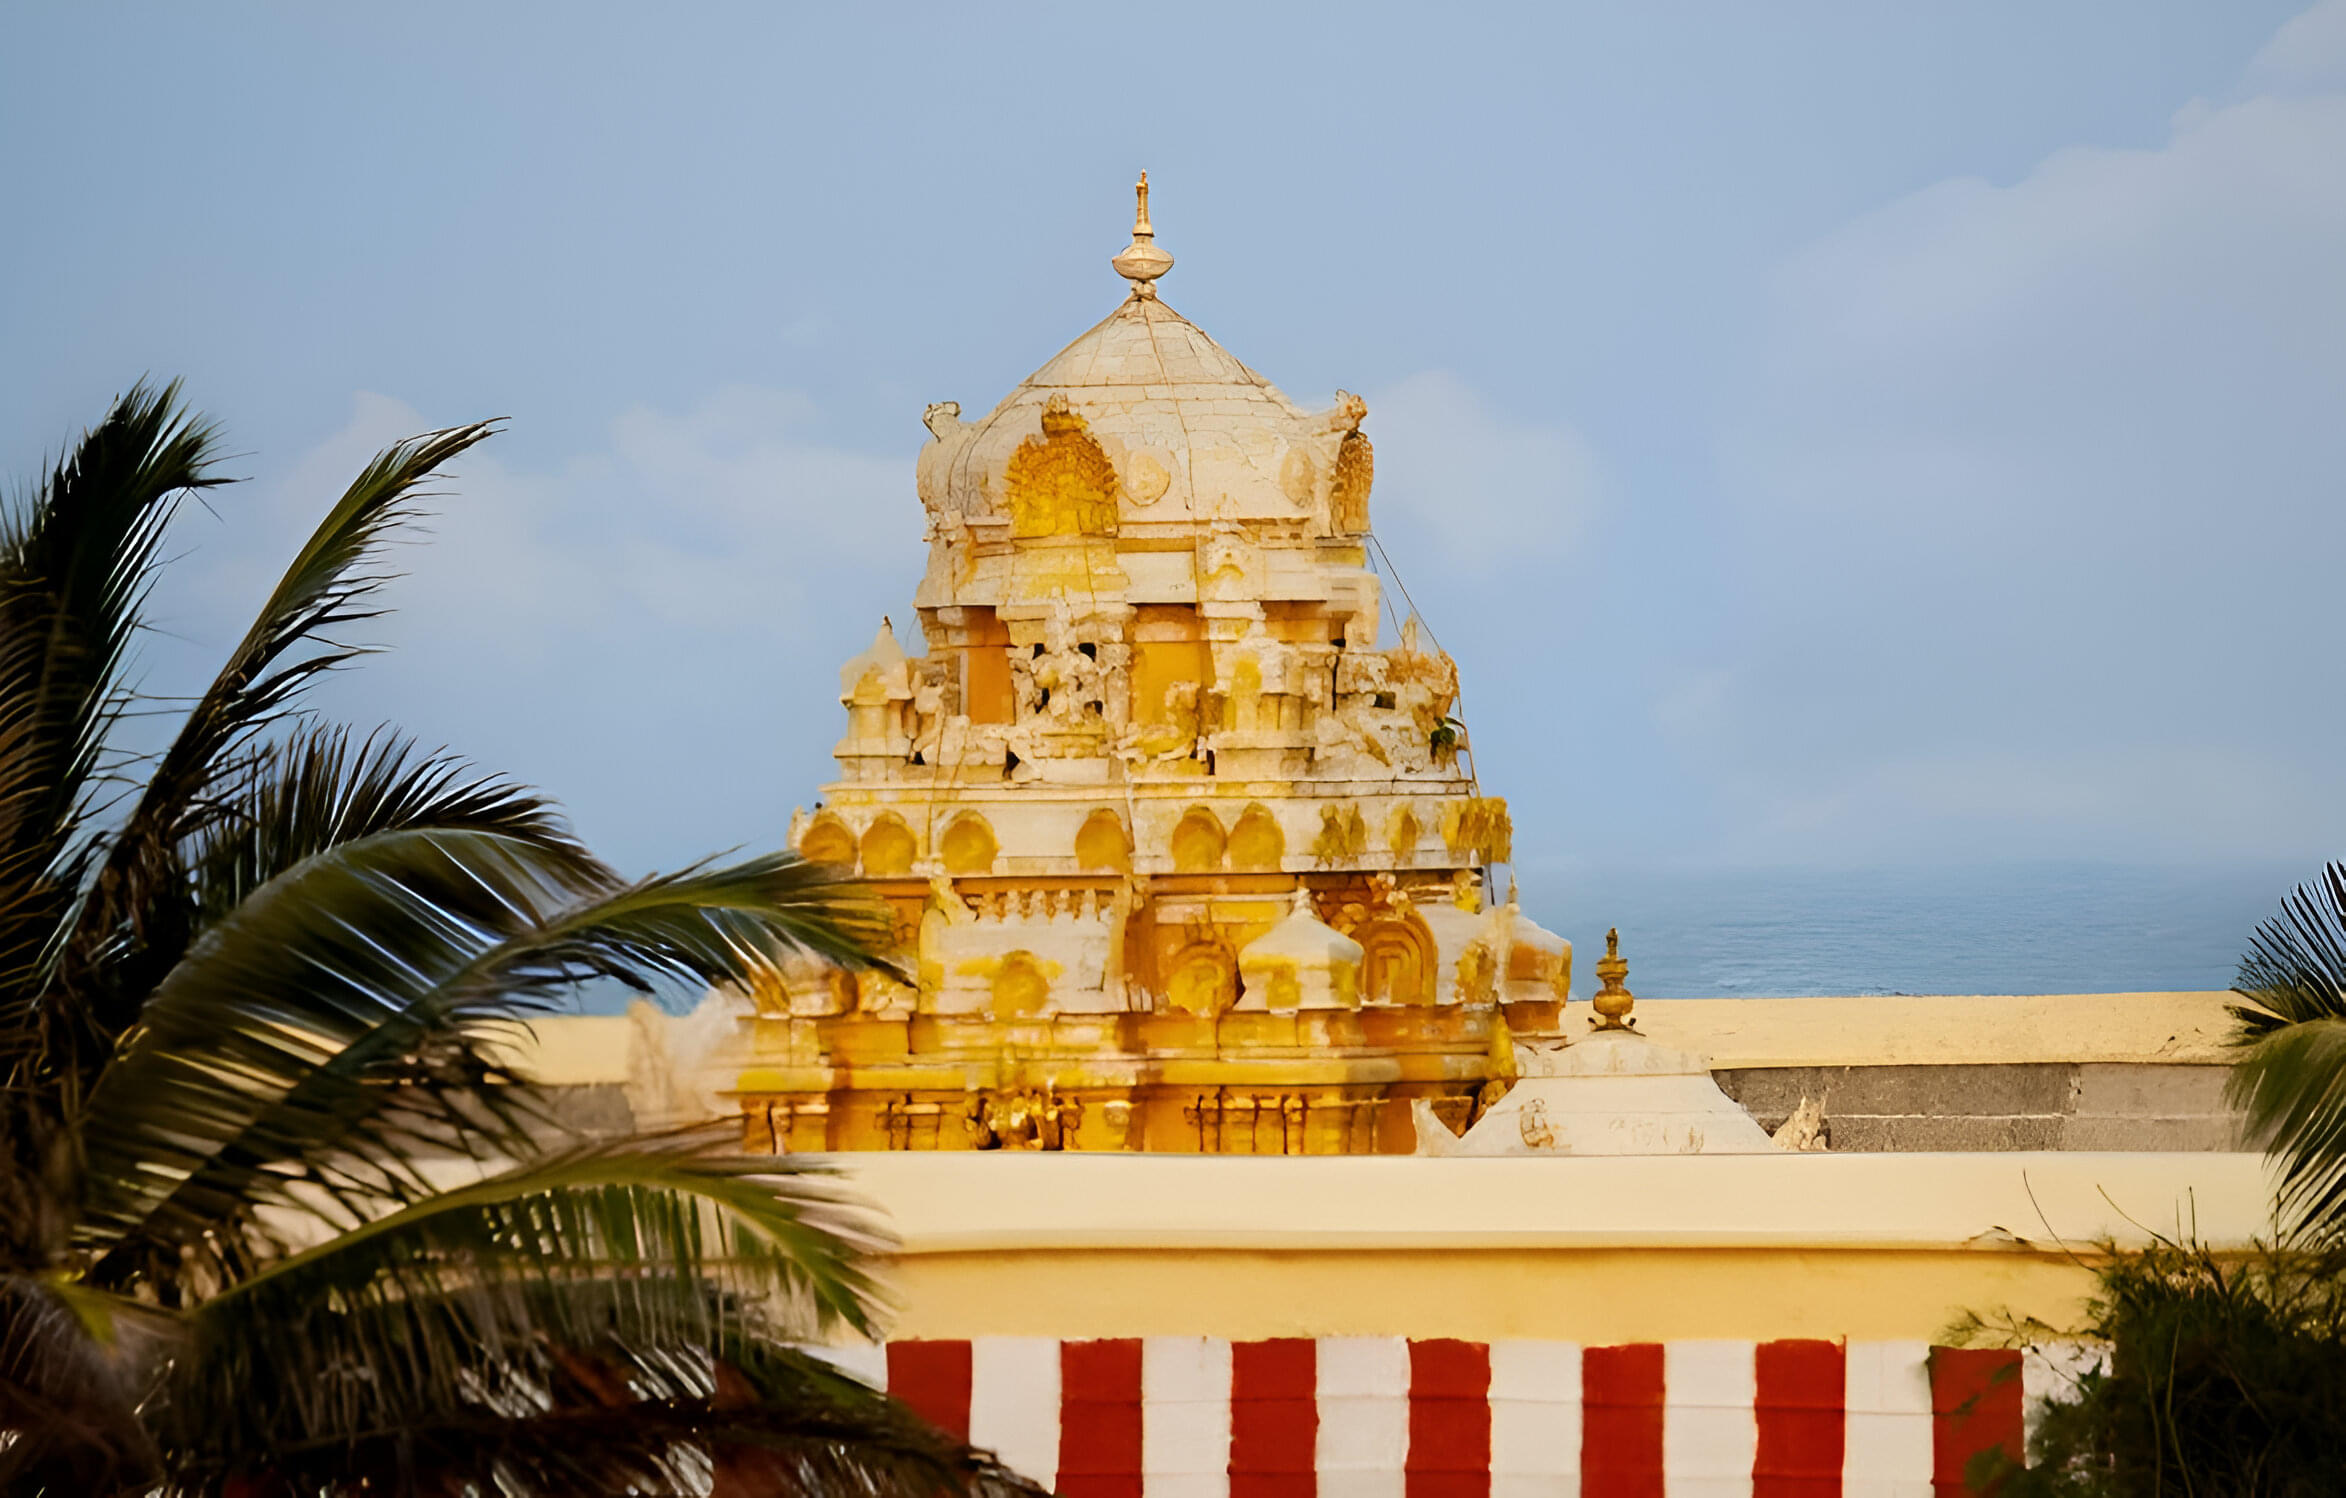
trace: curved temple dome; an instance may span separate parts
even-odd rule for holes
[[[931,555],[915,602],[926,653],[909,653],[890,625],[843,670],[840,778],[792,831],[807,856],[856,865],[891,902],[916,963],[912,985],[809,966],[760,1002],[759,1065],[741,1079],[757,1134],[774,1148],[1019,1147],[1328,1152],[1410,1148],[1412,1098],[1463,1125],[1514,1033],[1553,1032],[1570,978],[1570,947],[1482,894],[1490,866],[1509,857],[1506,807],[1475,784],[1454,717],[1458,669],[1412,618],[1381,648],[1381,588],[1365,554],[1374,463],[1363,400],[1341,392],[1331,410],[1307,414],[1155,294],[1172,258],[1154,245],[1144,182],[1132,244],[1112,262],[1132,287],[1123,303],[973,422],[953,402],[931,406],[916,478]],[[1297,932],[1322,931],[1338,967],[1310,966],[1312,1002],[1251,990],[1295,968],[1266,960]]]

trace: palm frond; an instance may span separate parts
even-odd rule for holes
[[[2346,1018],[2346,864],[2331,863],[2317,880],[2300,886],[2285,898],[2280,914],[2260,924],[2236,975],[2235,990],[2247,1003],[2232,1006],[2230,1011],[2240,1023],[2243,1043],[2288,1024],[2319,1018]]]
[[[2235,1043],[2244,1048],[2228,1081],[2228,1098],[2245,1113],[2245,1137],[2278,1159],[2282,1168],[2280,1206],[2313,1234],[2346,1235],[2346,864],[2331,863],[2318,879],[2299,886],[2284,900],[2280,914],[2260,924],[2236,976]]]
[[[2346,1233],[2346,1018],[2313,1018],[2273,1029],[2254,1040],[2234,1064],[2227,1096],[2245,1114],[2244,1133],[2249,1141],[2277,1157],[2283,1169],[2279,1204],[2305,1226],[2325,1234]]]
[[[448,1432],[547,1417],[551,1411],[643,1404],[654,1418],[701,1420],[719,1394],[712,1375],[717,1360],[753,1361],[789,1333],[872,1324],[878,1297],[860,1255],[882,1244],[872,1223],[823,1173],[791,1162],[705,1154],[715,1135],[707,1132],[580,1150],[461,1186],[271,1265],[190,1311],[188,1344],[155,1417],[166,1444],[222,1466],[330,1448],[381,1431]]]
[[[317,724],[260,750],[241,766],[188,853],[200,928],[226,915],[252,893],[303,861],[339,845],[383,832],[422,829],[486,831],[585,855],[549,800],[506,779],[472,772],[463,760],[444,754],[421,756],[410,738],[382,729],[356,742],[345,726]]]
[[[807,1498],[841,1494],[967,1495],[971,1498],[1041,1498],[1041,1489],[924,1423],[901,1405],[801,1352],[752,1337],[725,1335],[683,1357],[636,1347],[613,1336],[544,1350],[525,1370],[507,1366],[484,1373],[456,1407],[346,1431],[328,1427],[305,1439],[252,1440],[248,1404],[225,1404],[230,1425],[209,1427],[178,1469],[185,1492],[219,1492],[234,1478],[283,1484],[296,1491],[342,1492],[353,1471],[369,1473],[373,1492],[442,1493],[472,1490],[550,1498],[617,1498],[651,1492],[712,1492],[730,1498]]]
[[[414,517],[425,483],[436,470],[492,433],[494,423],[477,423],[418,436],[388,448],[373,460],[304,544],[253,624],[147,775],[147,784],[111,847],[75,935],[86,999],[115,1033],[127,1028],[153,980],[175,962],[194,932],[175,852],[182,841],[201,832],[216,813],[211,797],[233,775],[237,748],[272,722],[314,677],[361,654],[360,648],[331,640],[332,630],[376,616],[370,597],[390,576],[371,565],[387,536]]]
[[[0,521],[0,628],[41,638],[46,648],[5,662],[0,699],[30,705],[46,742],[53,779],[45,808],[18,821],[21,827],[53,830],[73,823],[122,704],[120,673],[140,622],[138,612],[154,576],[158,545],[181,495],[225,482],[215,471],[216,429],[182,410],[176,381],[157,390],[143,382],[122,396],[28,500]]]
[[[348,1052],[371,1040],[367,1058],[390,1068],[420,1051],[429,1031],[415,1012],[470,975],[482,955],[515,934],[537,929],[614,879],[599,862],[575,850],[473,829],[408,829],[380,833],[331,848],[275,878],[210,929],[163,981],[92,1092],[84,1123],[85,1205],[77,1235],[86,1248],[103,1251],[134,1230],[165,1241],[186,1241],[238,1216],[248,1204],[234,1193],[202,1200],[196,1174],[234,1150],[234,1182],[260,1185],[256,1172],[315,1139],[310,1128],[272,1139],[256,1128],[294,1125],[280,1105],[340,1061],[342,1086],[322,1102],[328,1120],[357,1101],[352,1089],[384,1079],[352,1072]]]
[[[597,864],[564,867],[556,885],[465,912],[434,907],[431,892],[452,882],[464,896],[502,877],[503,855],[447,873],[436,862],[449,836],[435,833],[418,876],[376,859],[353,890],[339,879],[381,836],[328,851],[245,902],[204,939],[149,1006],[148,1022],[102,1084],[102,1098],[123,1098],[127,1116],[94,1118],[89,1143],[93,1182],[110,1183],[135,1161],[145,1165],[127,1193],[103,1185],[84,1220],[89,1236],[109,1239],[107,1273],[196,1242],[232,1246],[259,1228],[248,1209],[260,1202],[324,1213],[340,1227],[429,1193],[412,1162],[425,1154],[519,1157],[535,1150],[549,1122],[534,1093],[497,1069],[487,1047],[517,1012],[554,1005],[584,978],[615,978],[641,988],[749,982],[770,973],[790,951],[811,948],[851,960],[868,955],[887,932],[884,909],[828,873],[784,854],[621,886]],[[395,956],[414,946],[434,961]],[[304,1007],[330,996],[330,1014]]]
[[[84,1289],[19,1274],[0,1274],[0,1489],[9,1492],[105,1492],[132,1485],[156,1472],[160,1456],[140,1417],[139,1404],[147,1393],[139,1359],[125,1347],[140,1309],[126,1306],[119,1321],[107,1299]]]
[[[401,1292],[635,1274],[651,1264],[670,1268],[681,1278],[754,1295],[796,1335],[821,1334],[841,1327],[876,1336],[879,1294],[861,1258],[889,1246],[875,1219],[849,1199],[828,1167],[786,1157],[710,1153],[731,1141],[729,1129],[704,1127],[663,1135],[581,1146],[438,1193],[270,1264],[223,1291],[203,1308],[206,1316],[263,1294],[300,1303],[327,1297],[349,1305],[391,1280]],[[708,1335],[710,1326],[682,1327],[683,1335]]]

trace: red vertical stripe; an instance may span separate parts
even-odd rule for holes
[[[1489,1396],[1490,1360],[1486,1344],[1444,1339],[1410,1342],[1409,1434],[1405,1467],[1405,1498],[1488,1498],[1491,1437]]]
[[[1061,1343],[1061,1410],[1058,1491],[1062,1498],[1142,1498],[1142,1344],[1139,1339],[1120,1339]]]
[[[937,1341],[890,1341],[886,1347],[888,1392],[945,1433],[967,1441],[972,1381],[970,1343],[963,1340]]]
[[[1589,1347],[1583,1351],[1583,1411],[1582,1498],[1663,1498],[1664,1348],[1656,1342],[1612,1347]]]
[[[1845,1444],[1846,1353],[1841,1343],[1811,1340],[1761,1342],[1755,1351],[1757,1444],[1753,1473],[1753,1498],[1840,1498]]]
[[[1232,1343],[1230,1498],[1316,1498],[1317,1384],[1316,1343],[1309,1338]]]
[[[1934,1490],[1943,1498],[1961,1498],[1976,1491],[1965,1484],[1966,1470],[1976,1455],[1998,1447],[2015,1465],[2024,1460],[2023,1389],[2020,1351],[2002,1349],[1961,1349],[1933,1347],[1929,1361],[1934,1417]]]

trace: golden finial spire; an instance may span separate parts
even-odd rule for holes
[[[1152,298],[1156,295],[1153,282],[1167,272],[1174,263],[1171,255],[1154,244],[1148,202],[1149,188],[1145,169],[1136,186],[1136,207],[1132,243],[1120,254],[1112,259],[1112,266],[1119,274],[1134,283],[1133,297]]]
[[[1633,1031],[1635,1020],[1628,1017],[1635,998],[1624,985],[1629,963],[1619,955],[1618,928],[1608,929],[1606,955],[1595,964],[1602,986],[1591,1002],[1600,1018],[1589,1022],[1598,1031]]]

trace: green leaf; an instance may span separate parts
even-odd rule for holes
[[[384,450],[360,475],[298,553],[250,629],[150,770],[143,791],[107,854],[75,936],[76,979],[99,1022],[116,1034],[130,1024],[154,977],[176,961],[193,932],[176,849],[182,841],[203,831],[215,813],[211,794],[234,775],[237,747],[274,720],[312,678],[361,654],[359,648],[331,642],[330,631],[377,615],[368,600],[390,575],[368,567],[387,536],[415,516],[425,483],[438,468],[491,434],[494,423],[477,423],[421,435]]]

